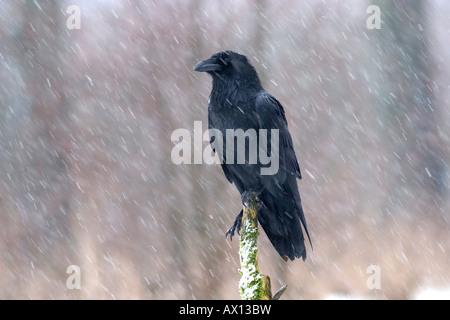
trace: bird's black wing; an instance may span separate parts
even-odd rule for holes
[[[279,176],[283,182],[288,174],[301,180],[301,174],[299,165],[294,151],[292,138],[289,132],[284,110],[281,104],[271,95],[263,90],[257,97],[255,101],[256,107],[256,115],[258,119],[259,127],[265,129],[278,129],[279,137]],[[270,139],[269,139],[267,146],[270,148]],[[268,137],[270,138],[270,131]]]
[[[275,177],[281,182],[285,182],[287,174],[296,178],[301,179],[301,173],[295,153],[291,136],[289,132],[284,110],[281,104],[272,96],[265,91],[261,91],[256,97],[253,112],[247,116],[246,125],[256,130],[263,129],[267,129],[267,148],[270,155],[271,149],[271,129],[277,129],[279,134],[279,169]],[[255,165],[231,165],[227,164],[225,150],[226,142],[223,138],[223,151],[219,156],[224,174],[230,183],[235,183],[241,193],[242,192],[239,180],[245,179],[242,174],[247,173],[247,178],[251,176],[260,175],[260,167],[268,167],[272,164],[264,165],[259,164]],[[208,111],[208,125],[209,129],[219,129],[224,135],[224,130],[229,128],[222,117],[212,110]],[[210,141],[214,152],[218,151],[214,146],[214,136]],[[270,180],[272,176],[266,176],[264,180]]]
[[[311,241],[308,230],[302,207],[296,179],[301,179],[300,168],[294,151],[292,138],[289,131],[283,107],[275,98],[266,92],[261,92],[256,99],[256,113],[261,127],[267,129],[279,129],[279,169],[277,173],[271,176],[269,175],[261,177],[265,191],[264,200],[270,212],[261,211],[259,217],[260,222],[277,251],[284,257],[288,256],[291,260],[295,257],[306,258],[306,252],[304,246],[303,237],[298,219],[300,220],[311,244]]]

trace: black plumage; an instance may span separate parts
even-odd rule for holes
[[[276,173],[267,175],[261,175],[261,169],[270,166],[261,162],[259,154],[256,163],[249,161],[249,145],[245,144],[245,163],[237,163],[236,158],[233,163],[227,157],[226,144],[237,142],[223,139],[222,150],[218,150],[222,160],[222,168],[227,179],[236,186],[243,199],[251,192],[256,192],[261,203],[258,213],[258,220],[277,252],[285,259],[306,258],[306,252],[301,224],[311,243],[297,185],[296,179],[301,179],[300,170],[294,150],[283,107],[274,97],[264,90],[256,71],[245,56],[231,51],[223,51],[215,54],[210,58],[200,62],[195,66],[194,71],[209,73],[212,77],[212,89],[208,109],[208,128],[220,131],[225,139],[227,129],[240,129],[244,130],[253,129],[257,132],[261,129],[267,129],[267,153],[271,154],[275,149],[271,150],[271,129],[277,129],[279,139],[278,150],[278,169]],[[242,210],[227,233],[232,237],[235,230],[239,232]],[[259,136],[257,142],[259,147],[261,143]],[[217,147],[212,139],[212,147]]]

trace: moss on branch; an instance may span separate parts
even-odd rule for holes
[[[240,249],[239,251],[241,267],[239,271],[242,276],[239,283],[239,288],[242,299],[247,300],[268,300],[272,299],[270,280],[268,276],[260,273],[258,263],[258,253],[257,240],[259,235],[257,214],[258,208],[258,199],[255,193],[251,193],[248,198],[248,202],[244,201],[240,238]]]

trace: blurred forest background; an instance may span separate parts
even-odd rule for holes
[[[288,283],[284,299],[322,299],[339,296],[376,299],[414,299],[422,289],[450,290],[450,169],[450,70],[447,65],[450,58],[450,2],[445,0],[251,1],[42,1],[28,1],[2,1],[0,8],[0,299],[239,299],[238,286],[239,276],[238,238],[230,242],[224,234],[241,208],[240,197],[235,187],[227,182],[219,165],[174,165],[171,160],[171,132],[180,127],[192,132],[194,121],[202,121],[206,131],[210,76],[192,72],[194,65],[219,50],[229,49],[246,54],[259,72],[265,88],[283,103],[303,176],[298,185],[315,250],[309,248],[307,261],[283,262],[262,232],[259,239],[261,271],[271,277],[274,291]],[[81,289],[69,289],[66,284],[70,264],[81,267]],[[368,6],[377,4],[381,11],[381,29],[367,28]],[[80,7],[81,28],[72,30],[67,27],[69,5]],[[381,287],[374,289],[367,285],[369,265],[379,266]]]

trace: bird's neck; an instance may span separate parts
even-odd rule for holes
[[[218,77],[213,77],[212,89],[210,99],[215,105],[238,104],[245,97],[250,97],[255,95],[260,91],[264,90],[260,82],[258,77],[251,79],[242,79],[238,77],[231,79],[225,79]]]

